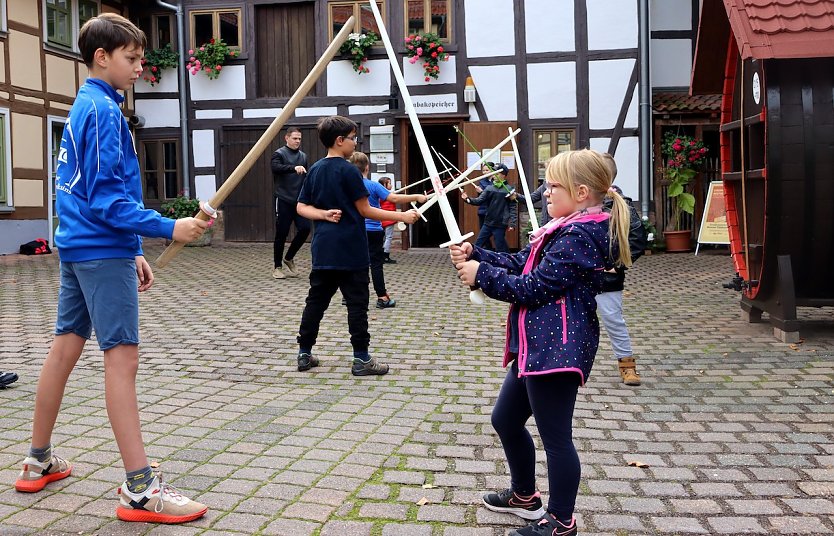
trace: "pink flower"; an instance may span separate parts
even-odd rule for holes
[[[420,35],[416,35],[414,38],[415,41],[421,41],[421,37]]]
[[[206,66],[204,70],[207,72],[211,72],[211,67]]]
[[[218,64],[218,66],[217,64],[215,68],[218,72],[219,71],[222,69],[222,66]]]
[[[417,58],[415,55],[413,58],[412,56],[409,60],[410,63],[413,64],[417,62]]]
[[[408,45],[407,49],[408,48],[410,50],[414,50],[414,46],[412,45]]]
[[[194,50],[192,49],[191,49],[188,51],[189,55],[193,55],[194,54]]]
[[[205,47],[203,46],[201,46],[199,50],[201,51],[205,51]]]
[[[157,78],[155,76],[151,76],[150,79],[151,82],[156,82]]]
[[[151,69],[152,72],[157,72],[158,68],[156,66],[152,66]]]
[[[438,55],[437,52],[432,52],[431,55],[432,58],[437,58]]]
[[[427,75],[425,78],[425,82],[430,82],[430,79]]]
[[[192,56],[188,59],[192,62],[193,62],[197,59],[193,56]]]
[[[417,50],[417,54],[418,56],[423,54],[423,49],[422,47],[418,47]]]
[[[444,50],[442,46],[439,46],[437,49],[438,52],[442,53]]]

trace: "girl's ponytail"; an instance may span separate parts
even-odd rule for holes
[[[632,265],[630,248],[628,236],[629,236],[631,213],[629,205],[615,188],[609,187],[605,195],[613,199],[609,222],[609,256],[618,265],[629,267]],[[615,242],[618,247],[618,256],[615,260],[612,253]]]

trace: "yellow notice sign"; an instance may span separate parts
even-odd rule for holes
[[[698,244],[730,244],[729,231],[728,232],[724,192],[724,184],[720,181],[712,181],[710,185],[704,209],[703,217],[698,236]]]

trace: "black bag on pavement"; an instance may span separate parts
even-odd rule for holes
[[[50,254],[52,253],[47,241],[41,237],[20,246],[20,254],[27,255],[35,255]]]

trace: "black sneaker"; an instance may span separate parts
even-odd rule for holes
[[[532,496],[524,497],[517,494],[510,489],[507,489],[496,493],[488,493],[483,496],[483,503],[487,509],[497,512],[510,513],[528,520],[537,520],[546,514],[542,504],[540,492],[535,492]]]
[[[309,353],[299,353],[297,357],[297,367],[298,371],[306,371],[310,369],[319,365],[319,361],[316,357]]]
[[[389,257],[386,257],[383,261],[384,264],[396,264],[397,262],[396,260]]]
[[[375,358],[371,357],[368,362],[364,362],[360,359],[354,357],[352,368],[352,373],[354,376],[383,375],[389,373],[389,365],[378,363]]]
[[[392,308],[396,306],[396,300],[386,296],[387,299],[379,298],[377,299],[376,308],[383,309],[388,308]]]
[[[18,375],[13,372],[4,372],[0,371],[0,388],[4,388],[18,380]]]
[[[565,525],[554,517],[551,513],[546,513],[541,519],[523,528],[515,530],[509,533],[509,536],[577,536],[577,524],[575,518],[572,518],[570,525]]]

